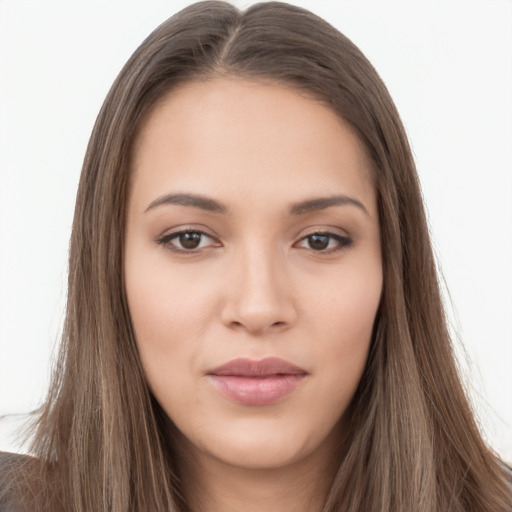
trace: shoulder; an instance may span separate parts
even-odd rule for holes
[[[19,479],[24,472],[23,469],[29,466],[33,466],[36,461],[33,457],[16,453],[0,452],[0,512],[25,512],[25,509],[21,506],[21,502],[19,493],[20,485]]]

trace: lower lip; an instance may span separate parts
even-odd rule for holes
[[[227,376],[209,375],[211,381],[216,389],[228,398],[238,403],[245,405],[268,405],[276,402],[292,392],[300,383],[305,376],[302,374],[291,374],[289,375],[278,375],[256,378],[257,377]]]

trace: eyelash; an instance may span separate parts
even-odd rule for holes
[[[333,247],[320,250],[315,250],[310,247],[303,247],[309,249],[316,253],[325,254],[335,253],[347,249],[351,245],[353,241],[350,237],[330,232],[324,231],[316,231],[305,236],[300,239],[298,243],[304,242],[309,239],[311,244],[312,237],[326,237],[329,239],[328,244],[329,246],[334,239],[337,245],[333,249]]]
[[[177,247],[171,243],[174,239],[178,239],[180,237],[184,235],[191,234],[195,234],[214,240],[214,237],[203,231],[198,229],[184,229],[167,234],[157,239],[157,243],[172,251],[177,253],[188,254],[198,253],[197,252],[202,249],[201,247],[192,249],[188,249],[182,248]]]
[[[348,248],[354,241],[349,237],[326,231],[316,231],[301,238],[295,245],[305,242],[309,239],[311,244],[312,237],[326,237],[329,239],[327,249],[316,250],[309,247],[302,247],[302,248],[311,250],[315,253],[322,254],[331,254]],[[210,234],[198,229],[184,229],[167,234],[161,237],[157,238],[156,242],[171,251],[182,254],[194,254],[205,248],[200,246],[192,249],[180,248],[171,243],[173,240],[178,239],[182,236],[189,234],[199,235],[200,237],[204,237],[215,240]],[[338,245],[333,248],[328,248],[333,239]],[[213,245],[218,247],[221,243]]]

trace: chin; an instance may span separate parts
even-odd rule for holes
[[[217,450],[210,454],[220,461],[228,465],[249,470],[270,469],[277,469],[288,466],[297,462],[307,456],[307,450],[301,446],[294,446],[292,443],[285,445],[281,442],[263,442],[254,441],[247,443],[231,443],[222,450]]]
[[[335,437],[334,432],[324,432],[319,428],[297,429],[297,424],[277,425],[273,421],[269,424],[254,422],[254,424],[242,424],[235,428],[227,428],[220,431],[214,431],[200,437],[201,441],[196,444],[202,452],[228,465],[252,470],[265,469],[276,469],[288,466],[317,455],[322,457],[332,453]]]

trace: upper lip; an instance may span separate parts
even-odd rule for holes
[[[207,373],[210,375],[223,376],[258,377],[266,377],[278,375],[304,375],[308,374],[305,370],[282,359],[274,357],[270,357],[261,360],[257,360],[242,358],[235,359],[215,368]]]

